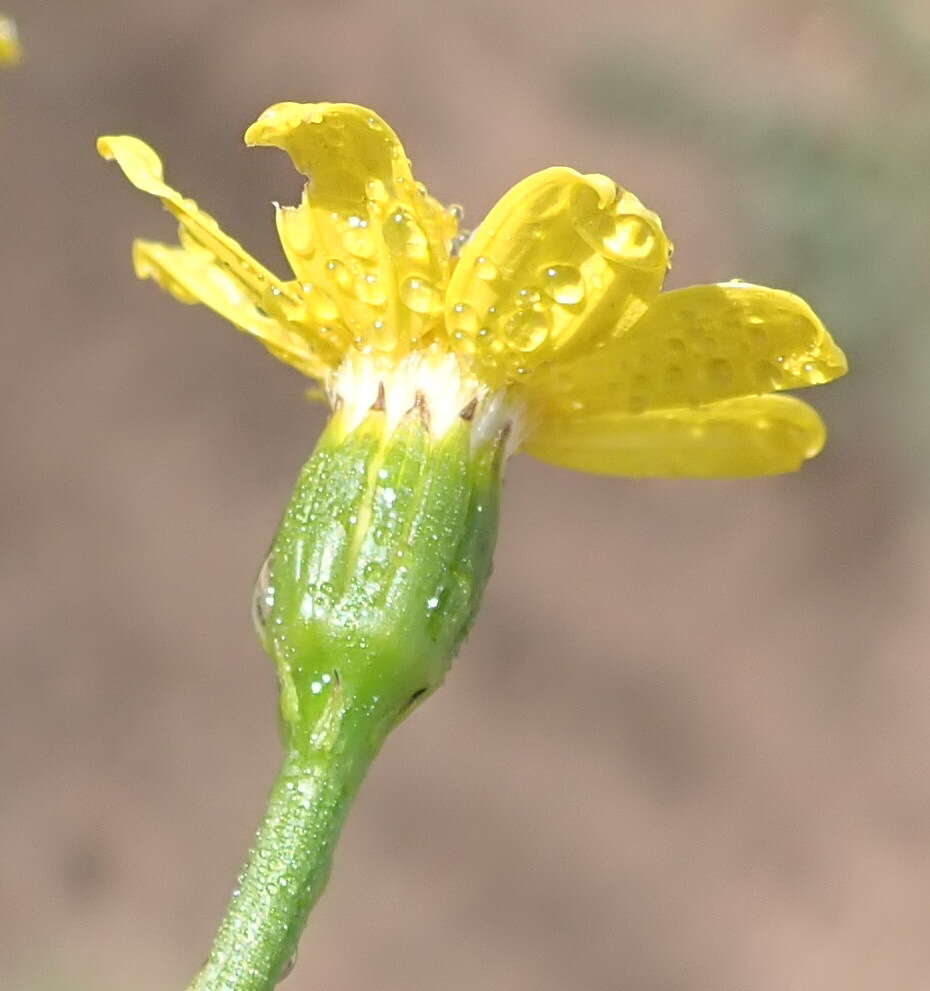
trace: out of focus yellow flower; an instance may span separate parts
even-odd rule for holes
[[[180,223],[180,245],[135,241],[136,274],[153,278],[182,302],[205,304],[260,341],[277,357],[324,384],[334,405],[370,406],[400,376],[417,393],[429,395],[431,409],[506,406],[515,425],[515,443],[544,461],[589,472],[629,476],[746,477],[792,471],[820,451],[826,435],[821,419],[805,402],[773,392],[827,382],[847,371],[846,359],[807,303],[791,293],[736,281],[661,292],[672,249],[657,215],[608,177],[555,166],[530,176],[509,190],[470,237],[458,231],[461,209],[442,207],[415,178],[398,137],[373,111],[353,105],[280,103],[266,110],[244,135],[247,144],[280,147],[308,179],[299,207],[277,207],[278,232],[295,277],[283,280],[253,259],[193,202],[164,183],[161,161],[149,146],[132,136],[104,137],[97,143],[102,156],[115,159],[134,186],[158,197]]]
[[[0,64],[16,64],[21,60],[22,54],[15,22],[7,17],[0,15]]]

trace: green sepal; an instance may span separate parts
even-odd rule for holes
[[[391,728],[420,700],[439,686],[474,617],[489,575],[496,536],[504,432],[476,445],[470,420],[461,417],[438,439],[431,432],[426,409],[417,404],[392,428],[383,410],[375,407],[350,431],[337,411],[300,475],[263,571],[261,640],[277,667],[281,689],[280,710],[286,745],[292,752],[309,756],[358,748],[370,758]]]

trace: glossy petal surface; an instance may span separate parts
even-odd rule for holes
[[[493,386],[520,380],[544,363],[565,359],[582,350],[623,334],[645,311],[658,292],[667,269],[670,247],[657,216],[604,175],[583,175],[569,168],[556,167],[539,172],[520,182],[501,199],[467,242],[452,276],[446,298],[446,320],[455,350],[474,359],[478,373]]]
[[[792,397],[768,395],[725,400],[695,409],[654,410],[640,414],[612,413],[558,417],[543,421],[526,445],[527,452],[551,464],[591,473],[632,477],[679,477],[712,478],[760,476],[794,471],[821,450],[826,434],[818,414],[807,404]]]
[[[389,126],[370,110],[353,105],[280,103],[267,109],[245,134],[247,144],[274,146],[287,151],[299,171],[309,178],[300,206],[278,208],[278,228],[287,256],[299,280],[327,297],[348,329],[354,345],[362,352],[381,352],[401,356],[412,348],[444,335],[441,318],[443,293],[450,269],[449,245],[456,232],[456,220],[415,181],[401,143]]]
[[[718,400],[824,383],[845,373],[847,360],[813,311],[801,298],[788,292],[742,283],[695,286],[660,294],[639,321],[625,335],[567,365],[544,370],[528,387],[548,409],[635,412],[698,405]]]
[[[283,283],[257,262],[238,243],[223,232],[213,218],[188,199],[164,183],[162,163],[154,150],[136,137],[101,137],[97,147],[102,157],[115,160],[131,183],[141,190],[160,198],[166,209],[179,221],[179,247],[148,241],[136,241],[133,254],[137,275],[151,278],[184,303],[202,302],[243,330],[259,338],[274,355],[313,376],[321,374],[329,364],[338,360],[339,352],[304,319],[306,307],[296,284]]]

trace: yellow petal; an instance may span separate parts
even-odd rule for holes
[[[814,312],[802,299],[792,293],[738,282],[715,285],[701,285],[659,294],[643,317],[622,337],[568,365],[545,370],[528,385],[536,401],[551,408],[633,412],[703,404],[716,400],[825,383],[847,372],[846,359]]]
[[[16,65],[21,59],[22,54],[15,22],[8,17],[0,16],[0,64]]]
[[[544,461],[567,468],[593,473],[634,477],[683,477],[706,478],[747,477],[795,471],[824,447],[825,429],[817,413],[807,404],[792,397],[768,395],[725,400],[694,409],[657,410],[640,414],[608,413],[544,420],[525,445],[526,451]]]
[[[180,247],[144,241],[134,243],[134,259],[137,275],[152,278],[184,303],[202,302],[243,330],[259,338],[273,354],[307,374],[317,376],[339,361],[345,342],[330,344],[318,325],[307,319],[305,294],[294,283],[283,283],[246,253],[237,242],[221,231],[213,218],[163,182],[163,165],[154,150],[136,137],[112,136],[98,139],[98,150],[104,158],[116,160],[131,183],[141,190],[160,198],[166,209],[179,220]]]
[[[205,304],[239,328],[261,340],[274,355],[311,377],[322,378],[329,367],[311,347],[304,336],[267,315],[229,270],[218,264],[210,252],[198,246],[180,247],[137,239],[133,245],[134,270],[139,278],[151,278],[181,302]]]
[[[279,283],[274,275],[249,256],[237,242],[222,232],[214,219],[198,207],[195,201],[184,197],[164,182],[162,162],[151,147],[139,139],[129,136],[105,136],[98,139],[97,148],[102,157],[116,161],[130,182],[140,190],[159,197],[167,210],[174,215],[192,240],[211,252],[221,264],[227,266],[235,277],[258,297],[268,286]]]
[[[603,175],[583,175],[570,168],[554,167],[530,176],[513,187],[495,206],[464,247],[447,292],[446,319],[455,349],[474,358],[479,374],[492,385],[518,380],[545,362],[564,358],[625,332],[644,312],[659,291],[668,266],[670,246],[658,218],[634,196]]]
[[[278,208],[278,228],[285,251],[297,277],[333,300],[357,347],[363,352],[378,351],[401,356],[409,349],[441,334],[442,299],[450,268],[449,245],[456,232],[456,220],[415,181],[400,141],[388,125],[370,110],[350,104],[312,104],[281,103],[268,108],[244,135],[247,144],[279,147],[289,154],[298,170],[309,178],[300,206]]]

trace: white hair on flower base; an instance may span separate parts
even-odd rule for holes
[[[393,430],[407,412],[418,404],[424,406],[431,435],[441,438],[460,417],[471,420],[473,447],[509,426],[507,454],[514,453],[522,437],[522,408],[506,391],[493,391],[463,368],[457,356],[434,345],[424,350],[412,352],[397,363],[381,362],[369,355],[351,354],[327,379],[327,392],[331,407],[341,406],[347,429],[355,429],[373,407],[384,409],[387,430]]]

